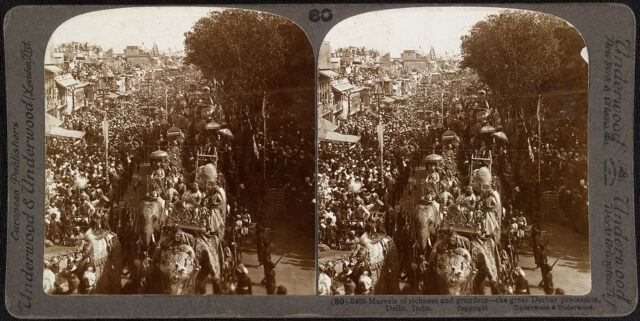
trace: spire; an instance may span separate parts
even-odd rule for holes
[[[152,54],[154,56],[159,56],[159,51],[156,43],[154,41],[153,45]]]

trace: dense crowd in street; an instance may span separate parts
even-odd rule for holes
[[[487,104],[486,89],[479,87],[477,82],[460,75],[455,87],[448,81],[439,81],[426,86],[427,95],[413,95],[408,101],[396,103],[391,110],[384,108],[354,115],[347,119],[338,119],[336,132],[360,136],[357,144],[332,141],[321,141],[318,148],[319,212],[319,240],[322,250],[355,250],[363,247],[360,239],[378,235],[391,235],[398,250],[401,279],[408,282],[402,293],[429,293],[428,285],[415,277],[414,268],[423,273],[430,268],[429,251],[419,254],[412,226],[416,203],[400,201],[414,198],[418,192],[419,204],[434,204],[442,221],[439,225],[475,230],[483,237],[493,238],[499,245],[501,265],[491,292],[522,293],[530,291],[524,283],[524,272],[518,265],[518,248],[522,247],[525,234],[534,240],[532,249],[538,266],[542,267],[544,292],[549,294],[555,291],[551,278],[551,265],[547,263],[544,248],[538,241],[541,221],[545,220],[566,223],[580,233],[585,233],[587,206],[586,157],[584,136],[564,118],[551,130],[544,131],[542,150],[537,151],[538,137],[532,129],[535,123],[521,118],[508,120]],[[372,294],[370,277],[376,271],[365,267],[373,263],[353,252],[349,257],[321,264],[321,294]],[[542,208],[542,191],[557,195],[559,210],[551,213]],[[377,124],[384,124],[384,160],[381,165]],[[539,159],[541,170],[539,181],[535,168]],[[519,128],[517,132],[510,130],[509,121]],[[562,139],[566,134],[575,140],[569,143]],[[421,177],[416,173],[420,167],[427,177]],[[436,238],[431,238],[428,247],[435,246]],[[533,166],[519,166],[524,161]],[[468,171],[472,162],[474,173]]]
[[[79,226],[103,228],[111,224],[107,221],[109,209],[118,202],[128,186],[135,168],[142,156],[139,146],[149,143],[150,135],[158,123],[154,118],[140,113],[129,107],[131,103],[123,103],[118,106],[107,104],[104,110],[88,108],[72,115],[63,115],[62,122],[69,129],[85,131],[83,140],[75,140],[70,138],[52,137],[47,138],[46,174],[49,182],[46,198],[48,219],[47,238],[57,244],[68,244],[79,231]],[[109,153],[106,157],[102,122],[105,118],[109,120]]]
[[[158,228],[146,236],[139,225],[144,209],[140,207],[140,201],[161,204],[158,210],[150,210],[168,225],[175,224],[192,226],[209,238],[219,239],[222,247],[209,249],[219,255],[221,264],[219,273],[213,277],[213,293],[252,294],[251,281],[243,264],[240,248],[246,244],[251,233],[255,236],[260,265],[264,266],[264,283],[268,294],[286,294],[286,287],[276,284],[275,272],[277,264],[271,259],[269,240],[265,235],[264,208],[258,207],[254,192],[266,193],[269,188],[281,189],[288,196],[285,200],[286,210],[301,221],[311,222],[312,215],[302,217],[303,213],[313,213],[314,178],[313,159],[313,132],[290,120],[273,123],[265,149],[262,131],[254,133],[255,145],[246,144],[244,156],[251,155],[251,159],[238,160],[233,133],[228,129],[224,130],[220,108],[213,104],[209,87],[193,80],[170,82],[176,79],[189,79],[196,76],[188,71],[176,77],[159,76],[152,82],[139,82],[132,92],[118,98],[106,100],[103,95],[87,107],[60,116],[61,127],[85,133],[81,139],[56,136],[47,137],[46,173],[47,177],[46,210],[46,229],[47,246],[66,250],[45,260],[45,291],[61,294],[96,293],[102,267],[93,261],[95,256],[92,239],[113,232],[119,240],[123,262],[122,279],[127,281],[122,293],[158,293],[163,291],[160,280],[148,281],[140,262],[146,259],[160,260],[153,251],[171,242],[171,231]],[[239,177],[239,161],[251,163],[250,171]],[[76,67],[73,72],[84,78],[91,72],[84,67]],[[266,181],[260,179],[263,163],[267,170]],[[203,292],[207,282],[201,281],[196,291]],[[203,125],[216,123],[216,130],[205,129]],[[201,159],[197,169],[196,159],[200,154],[208,156]],[[150,167],[147,171],[141,168],[145,163]],[[103,135],[108,130],[108,144]]]

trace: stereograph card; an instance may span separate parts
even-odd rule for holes
[[[34,5],[12,7],[4,16],[7,158],[7,247],[5,295],[6,308],[15,318],[358,317],[609,317],[634,313],[638,300],[634,196],[634,133],[636,26],[633,10],[623,4],[323,4],[248,4],[193,6]]]

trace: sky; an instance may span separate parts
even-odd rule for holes
[[[212,10],[221,10],[225,8],[205,7],[136,7],[130,8],[113,9],[97,11],[77,16],[66,21],[54,31],[49,43],[49,48],[64,43],[74,41],[98,45],[105,49],[113,48],[115,53],[121,53],[126,45],[142,45],[146,48],[152,48],[154,40],[161,52],[168,49],[175,50],[184,50],[184,33],[192,28],[196,21],[205,16]]]
[[[331,43],[332,50],[353,45],[354,46],[375,49],[383,54],[390,52],[392,57],[399,57],[402,50],[416,50],[426,52],[433,46],[436,54],[460,54],[461,36],[467,33],[475,23],[485,19],[488,15],[496,14],[505,9],[495,8],[471,7],[426,7],[424,8],[408,8],[385,10],[362,14],[343,20],[331,29],[324,40]]]

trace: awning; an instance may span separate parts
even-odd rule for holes
[[[350,83],[340,83],[336,84],[333,84],[331,85],[333,89],[340,92],[344,92],[348,90],[350,90],[354,88]]]
[[[85,133],[84,131],[70,130],[62,128],[55,126],[45,126],[45,135],[48,136],[62,137],[80,139],[84,137]]]
[[[49,125],[47,126],[57,127],[61,125],[63,121],[50,114],[46,113],[45,116],[45,123]]]
[[[319,74],[330,78],[334,78],[339,77],[339,74],[331,70],[321,70],[320,69]]]
[[[61,79],[56,79],[56,82],[61,86],[67,88],[72,86],[78,83],[75,79],[71,78],[59,78]]]
[[[329,131],[319,130],[318,137],[319,140],[324,141],[341,142],[352,143],[354,144],[359,142],[360,138],[360,136],[352,135],[347,135],[338,133],[331,131]]]
[[[385,96],[383,99],[383,102],[386,103],[390,104],[391,103],[395,102],[395,100],[393,98]]]
[[[324,130],[327,131],[335,131],[338,127],[339,126],[321,117],[319,120],[319,128]]]
[[[45,68],[45,70],[50,72],[57,73],[62,72],[62,69],[54,65],[46,65]]]
[[[354,87],[354,89],[352,91],[353,93],[362,91],[368,88],[366,87]]]

